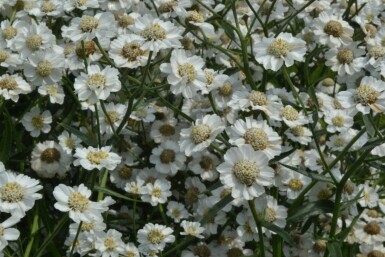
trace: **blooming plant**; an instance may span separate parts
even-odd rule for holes
[[[84,256],[107,257],[244,257],[385,257],[385,100],[385,1],[374,0],[44,0],[7,0],[0,3],[0,257]]]

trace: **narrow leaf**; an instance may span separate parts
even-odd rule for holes
[[[341,244],[337,242],[329,242],[327,245],[329,252],[330,257],[343,257],[341,249]]]
[[[59,125],[63,127],[66,130],[71,133],[75,135],[79,138],[87,145],[95,147],[97,146],[97,143],[91,138],[86,134],[77,129],[74,128],[64,123],[59,123]]]
[[[227,195],[214,205],[202,219],[201,222],[202,225],[207,223],[213,218],[217,215],[216,214],[228,204],[235,199],[229,194]]]
[[[320,201],[316,201],[308,203],[307,202],[305,206],[300,206],[293,210],[288,213],[288,216],[287,221],[290,222],[301,220],[304,218],[308,218],[312,216],[327,213],[332,213],[334,204],[332,201],[328,200],[318,200]]]

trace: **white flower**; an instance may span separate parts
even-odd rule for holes
[[[358,239],[358,243],[365,243],[370,245],[381,244],[385,241],[385,225],[383,221],[381,220],[380,222],[376,221],[365,222],[363,221],[358,221],[355,225],[353,230],[356,237]]]
[[[92,193],[83,183],[78,186],[70,187],[63,184],[60,184],[54,188],[53,194],[57,202],[53,206],[60,211],[65,212],[69,212],[69,216],[74,222],[79,223],[82,221],[90,223],[96,221],[102,221],[103,219],[101,213],[108,209],[98,202],[93,202],[89,199]]]
[[[147,50],[152,51],[156,54],[159,50],[173,48],[177,48],[181,47],[181,42],[179,41],[182,37],[182,28],[176,26],[170,21],[163,21],[148,14],[145,15],[136,19],[134,24],[131,28],[134,32],[143,38],[144,42],[142,48]]]
[[[184,163],[186,160],[186,156],[180,152],[180,147],[176,142],[170,141],[165,141],[158,147],[153,149],[152,154],[149,159],[150,162],[155,165],[155,169],[160,173],[167,174],[173,176],[186,165]]]
[[[136,246],[134,245],[136,244],[131,243],[127,243],[124,248],[123,253],[124,251],[123,255],[129,257],[140,257],[140,254]]]
[[[294,37],[289,33],[281,33],[275,38],[265,38],[260,42],[256,42],[254,46],[254,50],[255,58],[258,62],[262,64],[265,69],[270,69],[276,71],[280,69],[284,63],[287,68],[293,65],[295,61],[304,61],[304,56],[306,52],[306,43],[302,40]]]
[[[95,37],[99,39],[104,38],[113,38],[116,34],[117,29],[117,25],[113,14],[109,12],[100,12],[93,16],[83,15],[81,18],[77,17],[73,18],[69,27],[65,26],[62,27],[62,36],[69,39],[74,42],[77,42],[81,40],[91,40],[95,38]]]
[[[133,34],[125,34],[120,36],[116,39],[111,42],[109,54],[112,59],[117,67],[124,67],[132,69],[142,66],[146,65],[148,61],[149,54],[149,50],[144,50],[142,46],[143,42],[143,38],[137,35]]]
[[[217,169],[220,174],[220,180],[225,187],[231,188],[231,195],[236,199],[243,197],[246,200],[250,200],[261,195],[266,192],[264,186],[270,186],[273,184],[274,170],[268,166],[269,159],[264,153],[255,151],[251,145],[243,145],[239,147],[229,149],[224,156],[225,162],[219,165]]]
[[[303,145],[308,145],[312,140],[312,136],[313,136],[311,132],[308,128],[304,126],[298,125],[299,126],[292,127],[286,130],[284,133],[288,138],[289,139],[295,142],[297,142]]]
[[[67,131],[63,131],[58,137],[59,143],[64,150],[69,154],[72,153],[73,150],[79,147],[80,147],[81,140],[75,135],[73,134],[70,135]]]
[[[284,228],[286,224],[287,212],[287,208],[283,206],[278,204],[277,200],[273,197],[269,195],[264,195],[262,196],[254,199],[254,203],[257,213],[262,219],[279,227]]]
[[[81,165],[84,169],[89,170],[97,169],[98,170],[105,168],[108,170],[112,170],[116,168],[116,167],[121,161],[121,157],[113,152],[110,152],[112,146],[106,146],[99,148],[95,148],[90,146],[87,148],[77,148],[74,157],[78,158],[74,161],[74,165],[77,166]]]
[[[352,27],[345,21],[333,14],[329,14],[328,12],[321,12],[318,16],[314,21],[314,29],[313,31],[318,41],[322,44],[327,45],[332,48],[339,47],[342,45],[347,45],[352,42],[352,38],[354,31]]]
[[[143,194],[141,198],[144,202],[148,202],[153,206],[157,206],[160,202],[161,204],[167,202],[167,198],[172,195],[171,190],[170,192],[171,184],[168,180],[164,179],[156,179],[154,183],[149,183],[145,186]]]
[[[78,94],[79,100],[83,101],[88,100],[91,104],[95,104],[100,100],[106,100],[109,96],[111,92],[118,92],[121,88],[121,83],[119,79],[119,71],[111,66],[106,66],[103,70],[97,65],[89,65],[87,74],[82,72],[79,77],[75,78],[74,87],[77,94]]]
[[[174,222],[179,223],[181,219],[185,219],[189,217],[189,214],[187,210],[183,204],[173,201],[169,201],[167,205],[167,213],[166,211],[167,216],[168,216],[174,220]]]
[[[5,171],[0,173],[0,211],[8,213],[17,214],[24,216],[27,211],[33,208],[35,201],[42,198],[42,194],[35,193],[43,188],[40,184],[39,186],[39,181],[22,174],[17,174],[10,172]]]
[[[141,246],[148,249],[158,251],[162,251],[165,247],[167,243],[171,243],[175,241],[175,236],[171,234],[173,233],[173,229],[170,228],[163,225],[155,224],[151,223],[147,223],[143,228],[138,231],[137,239]]]
[[[151,122],[155,120],[155,116],[154,113],[156,112],[154,108],[150,105],[143,104],[139,106],[131,113],[130,118],[134,120],[146,122],[146,123]]]
[[[44,95],[42,96],[48,95],[51,103],[63,104],[65,95],[62,86],[61,86],[57,84],[47,84],[40,86],[38,89],[39,94]]]
[[[251,145],[255,151],[260,151],[266,154],[269,159],[271,159],[281,153],[281,147],[282,141],[279,135],[269,126],[265,120],[255,120],[249,117],[246,117],[245,121],[240,119],[235,122],[233,126],[231,126],[231,137],[229,141],[232,145],[240,146],[246,144]]]
[[[18,102],[19,96],[21,94],[27,94],[31,92],[32,90],[31,86],[21,77],[19,75],[15,74],[11,75],[5,74],[0,77],[0,95],[4,97],[5,100],[11,99],[12,101],[17,102]]]
[[[353,118],[355,113],[355,109],[350,109],[345,110],[329,110],[324,112],[324,119],[327,124],[327,131],[331,133],[335,133],[336,131],[340,132],[347,129],[352,127],[354,123]]]
[[[273,113],[271,117],[271,118],[275,120],[282,121],[290,128],[307,124],[310,120],[304,115],[302,111],[298,111],[293,107],[291,105],[287,105],[281,109],[280,112]]]
[[[204,60],[198,56],[191,56],[187,57],[186,51],[182,50],[173,50],[172,55],[171,53],[170,63],[164,63],[160,66],[160,70],[164,73],[168,74],[167,79],[168,83],[171,85],[170,89],[174,95],[184,94],[182,95],[187,98],[191,98],[196,95],[198,90],[205,87],[207,80],[204,72],[203,71],[203,67],[205,64]]]
[[[54,83],[58,82],[61,78],[63,73],[64,65],[64,58],[63,54],[56,51],[51,50],[49,51],[40,51],[28,56],[28,61],[24,65],[24,74],[27,79],[34,85],[45,85]]]
[[[184,232],[179,233],[182,235],[188,235],[192,236],[202,239],[205,237],[202,235],[200,235],[204,232],[205,228],[200,226],[202,225],[198,222],[194,222],[183,220],[181,224],[182,228],[183,226]]]
[[[52,121],[52,117],[50,112],[47,110],[42,113],[40,111],[39,107],[34,106],[28,113],[27,113],[23,116],[22,121],[21,121],[26,130],[29,131],[32,137],[37,137],[39,136],[41,132],[46,133],[50,131],[51,127],[50,125]]]
[[[0,45],[3,46],[3,45],[14,50],[15,50],[14,43],[20,34],[21,33],[26,33],[26,28],[28,27],[28,23],[26,21],[18,19],[15,19],[12,24],[11,24],[9,20],[6,19],[1,22],[1,30],[2,32],[0,36]]]
[[[191,171],[195,174],[199,175],[203,179],[201,180],[213,181],[217,179],[219,174],[218,173],[216,169],[217,165],[219,164],[219,160],[217,156],[213,154],[208,151],[200,151],[202,152],[197,152],[192,154],[192,161],[188,162],[188,166]]]
[[[102,257],[117,257],[124,253],[124,246],[125,246],[122,240],[122,234],[116,230],[114,229],[109,229],[106,234],[104,231],[97,234],[97,239],[95,243],[95,249],[99,251],[100,252]]]
[[[45,142],[37,144],[33,150],[31,156],[31,166],[33,170],[37,172],[39,176],[46,178],[53,178],[56,174],[60,177],[64,177],[66,173],[70,168],[72,161],[72,156],[65,152],[60,145],[53,141],[45,141]]]
[[[126,112],[127,108],[127,106],[123,104],[115,104],[111,102],[106,105],[105,104],[105,108],[106,114],[103,109],[101,112],[99,121],[100,125],[100,131],[101,133],[105,133],[108,135],[112,135],[115,129],[116,130],[122,121]],[[97,109],[102,110],[101,106],[99,104]],[[113,131],[112,126],[114,129]]]
[[[357,46],[357,43],[353,43],[349,45],[339,48],[331,48],[325,55],[326,60],[325,64],[331,67],[331,70],[336,71],[338,75],[342,76],[346,74],[352,75],[357,72],[361,70],[364,66],[364,57],[359,57],[365,54],[365,50]]]
[[[380,113],[385,110],[385,82],[372,77],[367,76],[362,78],[359,86],[355,89],[351,89],[344,91],[339,92],[337,95],[337,99],[344,108],[356,108],[360,112],[364,114],[369,114],[370,110]]]
[[[280,188],[281,191],[283,191],[287,192],[287,195],[288,199],[296,199],[299,195],[306,187],[311,181],[311,179],[297,172],[290,170],[286,169],[282,171],[282,185]]]
[[[151,127],[150,136],[154,141],[156,143],[160,143],[166,140],[176,140],[179,136],[177,125],[178,121],[174,118],[172,117],[165,120],[155,120],[152,125]]]
[[[182,129],[180,135],[181,133],[181,138],[179,142],[181,150],[189,157],[192,153],[200,151],[206,148],[215,140],[216,136],[224,130],[224,125],[222,121],[219,116],[213,114],[211,115],[206,115],[201,119],[197,119],[194,126],[186,129]]]
[[[20,217],[18,216],[13,215],[1,223],[0,224],[0,251],[1,251],[8,245],[8,241],[14,241],[18,239],[20,235],[20,231],[19,230],[15,228],[11,228],[12,226],[16,224],[20,221]]]

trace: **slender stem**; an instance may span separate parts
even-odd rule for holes
[[[79,224],[75,237],[72,243],[71,249],[69,257],[72,257],[74,252],[75,247],[77,242],[77,239],[80,233],[80,231],[83,223],[82,220]]]
[[[35,233],[38,231],[39,227],[39,217],[38,210],[35,210],[35,214],[34,215],[32,227],[30,235],[31,235],[31,238],[29,242],[28,243],[27,247],[25,251],[24,257],[29,257],[30,254],[32,249],[35,237]]]
[[[100,183],[99,187],[100,186],[101,188],[105,188],[106,186],[106,184],[108,176],[108,170],[105,168],[102,169],[102,175],[103,173]],[[97,201],[98,201],[102,200],[104,195],[104,192],[100,191],[98,192]]]
[[[260,255],[261,257],[265,257],[265,252],[264,239],[263,235],[261,222],[259,218],[255,208],[254,203],[252,200],[249,200],[248,202],[250,210],[252,214],[257,227],[258,234],[259,240]]]
[[[98,146],[100,149],[101,145],[101,141],[100,126],[99,115],[97,106],[95,103],[94,108],[95,106],[95,111],[97,126],[97,130],[98,142]]]

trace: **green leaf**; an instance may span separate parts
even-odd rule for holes
[[[292,246],[295,246],[295,244],[291,236],[283,229],[271,223],[264,221],[266,220],[261,220],[261,225],[267,229],[271,231],[276,233],[277,234],[285,241]]]
[[[89,146],[96,147],[97,145],[96,141],[91,138],[86,134],[77,129],[74,128],[64,123],[59,123],[59,125],[63,127],[66,130],[72,134],[76,135],[76,136],[82,140],[82,142]]]
[[[9,114],[4,112],[4,117],[3,122],[4,128],[1,139],[0,144],[0,161],[5,162],[8,160],[11,154],[12,150],[12,140],[14,132],[13,125],[11,118]]]
[[[281,160],[289,156],[295,151],[297,150],[294,148],[290,150],[281,154],[281,155],[275,157],[269,161],[269,164],[272,164]]]
[[[343,257],[341,249],[341,244],[337,242],[328,242],[327,245],[329,252],[330,257]]]
[[[99,192],[105,193],[105,194],[119,198],[125,200],[137,202],[143,202],[141,201],[136,199],[130,198],[124,195],[119,193],[106,188],[98,187],[100,186],[95,186],[94,189],[95,190]]]
[[[202,225],[208,223],[211,219],[215,217],[218,212],[222,209],[228,204],[235,199],[229,194],[227,195],[214,205],[202,219],[200,222]]]
[[[59,233],[62,229],[64,225],[68,222],[69,218],[70,217],[66,214],[62,216],[62,217],[58,222],[53,231],[51,234],[49,234],[45,240],[38,249],[34,257],[39,257],[43,255],[45,250]]]
[[[288,215],[287,221],[290,222],[298,221],[312,216],[327,213],[332,213],[334,204],[332,201],[328,200],[317,200],[319,201],[310,202],[305,205],[300,206],[289,212]]]
[[[368,115],[363,115],[363,121],[366,128],[366,130],[368,134],[370,137],[374,137],[375,135],[376,130],[375,129],[373,126],[373,124]]]
[[[287,168],[297,172],[303,175],[313,179],[314,180],[331,183],[333,183],[333,180],[329,177],[327,177],[323,175],[316,173],[307,172],[307,171],[299,167],[297,168],[281,163],[279,164]]]

